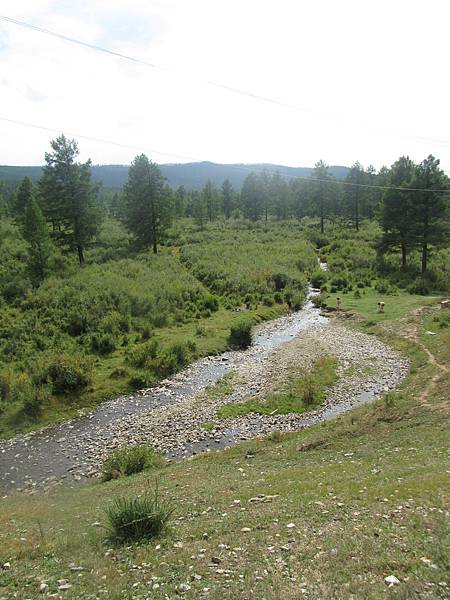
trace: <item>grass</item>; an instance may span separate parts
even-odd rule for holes
[[[355,298],[352,291],[345,294],[341,292],[326,295],[326,305],[331,308],[336,308],[336,301],[339,296],[341,303],[340,307],[342,311],[356,313],[374,324],[386,321],[391,321],[402,317],[407,313],[426,304],[435,302],[435,298],[413,295],[401,291],[396,295],[388,296],[378,293],[372,288],[366,288],[361,291],[361,298]],[[377,310],[379,301],[385,302],[384,312],[380,314]]]
[[[298,374],[291,379],[285,389],[270,395],[262,400],[254,398],[242,402],[225,404],[217,412],[218,418],[234,418],[252,413],[263,415],[278,414],[302,413],[318,405],[324,400],[326,391],[337,379],[336,371],[337,363],[336,359],[332,357],[321,357],[315,361],[311,371]]]
[[[165,462],[164,458],[152,448],[144,446],[129,446],[117,450],[110,455],[104,462],[102,466],[102,477],[103,481],[107,481],[135,474],[150,469],[154,469],[163,466]]]
[[[276,434],[275,443],[263,439],[247,442],[223,452],[211,453],[152,472],[152,477],[160,477],[160,493],[177,508],[168,535],[150,544],[111,547],[98,523],[104,523],[104,502],[144,495],[151,485],[145,472],[130,479],[72,487],[68,486],[31,496],[18,495],[0,500],[0,563],[11,562],[11,568],[1,572],[0,596],[38,599],[40,581],[46,581],[50,593],[58,593],[57,579],[67,578],[73,587],[63,594],[65,598],[160,599],[176,597],[182,589],[186,599],[197,599],[209,587],[206,597],[216,600],[247,598],[274,600],[307,598],[374,599],[448,598],[448,538],[444,513],[448,504],[447,460],[448,434],[448,378],[427,356],[426,349],[444,366],[450,362],[450,330],[433,321],[438,309],[429,306],[423,313],[410,314],[398,323],[380,322],[375,333],[410,356],[414,370],[402,386],[385,399],[359,408],[335,420],[292,434]],[[392,574],[400,579],[400,585],[388,590],[383,579]],[[85,569],[77,574],[69,569],[71,562]],[[434,379],[425,399],[419,399]],[[426,330],[436,331],[436,336],[425,335]]]
[[[174,510],[167,501],[161,500],[156,489],[153,496],[146,495],[129,498],[119,498],[115,500],[107,507],[106,512],[108,523],[108,540],[117,544],[121,544],[133,542],[139,542],[160,536],[164,530]]]

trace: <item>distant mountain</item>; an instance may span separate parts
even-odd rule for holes
[[[188,190],[201,189],[209,179],[217,186],[221,185],[225,179],[229,179],[235,189],[240,189],[245,178],[250,172],[260,172],[265,169],[271,173],[279,172],[281,176],[290,177],[309,177],[314,168],[309,167],[291,167],[267,163],[249,164],[221,164],[209,162],[194,162],[196,163],[173,164],[161,164],[160,168],[171,187],[176,188],[182,184]],[[127,179],[129,166],[125,165],[93,165],[92,170],[93,179],[102,183],[105,188],[122,188]],[[41,177],[42,169],[38,166],[0,166],[0,180],[14,186],[24,177],[28,176],[35,182]],[[340,166],[330,166],[330,172],[338,179],[343,179],[348,171],[348,167]]]

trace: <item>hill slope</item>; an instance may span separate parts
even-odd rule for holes
[[[236,189],[240,189],[245,178],[250,172],[261,172],[264,168],[271,172],[279,172],[282,176],[291,177],[309,177],[314,169],[310,167],[290,167],[266,163],[256,164],[221,164],[209,162],[195,162],[182,164],[160,164],[161,171],[173,188],[183,185],[188,189],[201,189],[209,178],[216,186],[220,186],[227,177]],[[107,188],[121,188],[127,179],[129,165],[94,165],[92,169],[93,179],[100,182]],[[0,180],[14,186],[25,176],[29,177],[36,182],[41,176],[41,166],[0,166]],[[342,166],[330,166],[330,173],[339,179],[344,178],[349,168]]]

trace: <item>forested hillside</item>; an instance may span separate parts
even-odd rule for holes
[[[227,178],[236,189],[240,189],[247,175],[251,172],[257,173],[266,170],[274,173],[279,172],[281,176],[289,178],[296,177],[309,177],[313,169],[308,167],[301,167],[297,168],[271,164],[218,164],[210,162],[194,162],[179,164],[163,164],[159,165],[162,174],[173,189],[183,185],[187,190],[201,190],[209,179],[215,186],[219,186]],[[107,189],[116,188],[122,188],[127,179],[129,166],[125,165],[92,165],[92,180],[102,183],[103,187]],[[37,166],[0,166],[0,180],[12,186],[17,185],[24,177],[28,177],[35,183],[39,180],[42,174],[42,168]],[[344,178],[348,171],[348,167],[334,166],[329,166],[329,172],[338,179]]]

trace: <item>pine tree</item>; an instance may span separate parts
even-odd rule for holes
[[[242,207],[244,212],[245,217],[253,221],[260,219],[263,211],[263,197],[261,187],[259,184],[257,176],[253,173],[250,173],[245,179],[242,187],[241,196]]]
[[[380,208],[379,220],[383,231],[381,246],[383,250],[400,247],[402,255],[402,268],[405,269],[407,265],[407,256],[409,248],[414,244],[414,226],[412,216],[412,195],[410,189],[416,166],[409,157],[400,157],[392,166],[387,176],[386,185],[392,188],[385,191]]]
[[[427,271],[430,246],[438,246],[448,241],[449,229],[448,217],[449,195],[440,190],[449,190],[449,179],[439,167],[440,160],[430,155],[416,167],[411,187],[418,188],[424,191],[413,191],[412,219],[414,224],[414,242],[421,250],[421,271],[424,275]]]
[[[42,212],[35,198],[31,197],[29,200],[24,212],[23,219],[22,234],[29,246],[29,254],[28,265],[31,278],[35,284],[39,284],[45,277],[47,273],[49,264],[49,260],[53,252],[53,246],[50,237],[49,231]]]
[[[234,202],[235,194],[232,186],[229,180],[227,178],[223,183],[221,188],[222,194],[223,209],[224,213],[226,219],[229,219],[234,208]]]
[[[77,251],[80,266],[84,265],[84,250],[87,244],[97,232],[101,216],[96,200],[99,186],[91,182],[91,162],[81,163],[75,162],[79,152],[76,140],[69,140],[62,135],[51,142],[52,153],[45,153],[45,163],[43,175],[39,183],[42,200],[43,211],[47,220],[52,223],[54,237],[62,244]]]
[[[361,208],[364,202],[364,198],[366,191],[364,187],[362,187],[365,182],[365,173],[361,164],[357,161],[349,170],[345,179],[345,183],[350,185],[345,185],[344,198],[345,211],[353,222],[356,231],[359,231],[361,216]]]
[[[158,166],[149,160],[146,155],[142,154],[134,159],[129,169],[128,180],[125,186],[126,215],[125,220],[129,229],[135,236],[139,246],[143,248],[151,246],[156,255],[157,247],[162,240],[165,232],[170,225],[173,214],[173,206],[171,190],[165,185],[165,181]]]
[[[313,184],[313,188],[312,197],[320,219],[320,230],[323,235],[324,232],[324,224],[326,216],[328,215],[330,202],[331,193],[330,182],[334,181],[331,175],[330,176],[328,165],[323,161],[321,160],[316,163],[311,176],[316,180]]]
[[[25,176],[17,188],[13,198],[13,211],[16,222],[20,225],[23,224],[25,212],[30,202],[35,196],[35,192],[33,184],[30,178]]]

